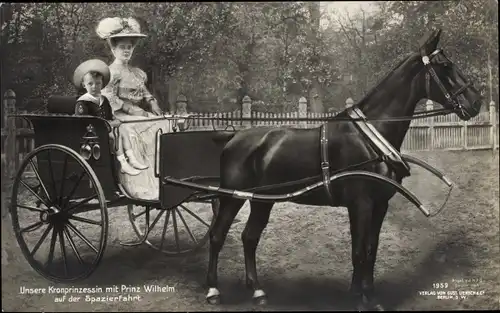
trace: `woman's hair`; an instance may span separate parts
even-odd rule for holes
[[[134,47],[135,46],[136,46],[139,40],[138,38],[132,37],[116,37],[112,38],[109,38],[108,41],[111,47],[111,48],[115,48],[121,41],[130,41]]]

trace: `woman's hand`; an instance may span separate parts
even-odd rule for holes
[[[112,126],[110,127],[117,128],[121,125],[121,121],[118,119],[114,119],[112,120],[108,123]]]
[[[153,113],[159,116],[159,115],[163,115],[163,111],[160,108],[158,104],[156,98],[155,100],[154,98],[150,100],[151,109]]]

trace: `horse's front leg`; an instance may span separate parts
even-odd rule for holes
[[[246,276],[246,283],[247,287],[251,288],[253,292],[253,302],[261,306],[267,304],[267,296],[261,287],[257,277],[256,262],[256,250],[263,231],[268,223],[271,210],[273,206],[273,203],[261,203],[251,202],[251,211],[245,228],[242,233],[242,240],[244,249]]]
[[[218,287],[217,271],[219,254],[222,248],[232,223],[244,203],[244,200],[237,200],[225,197],[220,198],[220,205],[212,228],[210,231],[210,244],[209,261],[207,277],[208,292],[206,296],[208,303],[213,304],[220,304],[220,294]]]
[[[379,302],[374,293],[374,271],[379,241],[379,237],[381,229],[388,207],[388,202],[384,201],[376,204],[373,208],[371,225],[366,244],[366,268],[364,272],[364,276],[362,282],[362,288],[365,301],[371,310],[384,311],[383,307]]]
[[[367,302],[363,292],[363,284],[367,261],[366,252],[367,240],[371,225],[373,202],[370,198],[360,192],[359,192],[356,198],[351,205],[348,206],[350,225],[352,249],[352,259],[353,271],[350,291],[353,295],[357,311],[367,309]]]

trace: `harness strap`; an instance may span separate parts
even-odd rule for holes
[[[361,119],[361,121],[355,121],[354,123],[360,132],[365,136],[372,146],[374,146],[379,154],[381,154],[383,160],[395,170],[396,172],[404,177],[410,176],[410,167],[400,154],[378,131],[372,124],[368,122],[366,117],[360,109],[355,106],[349,108],[347,112],[350,117],[354,119]]]
[[[331,188],[330,173],[330,168],[328,154],[328,149],[327,124],[322,124],[320,132],[320,151],[322,176],[326,194],[331,204],[333,204],[333,197]]]

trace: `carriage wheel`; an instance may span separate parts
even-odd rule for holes
[[[204,202],[191,202],[183,203],[176,207],[167,209],[160,208],[154,209],[132,205],[128,205],[128,214],[134,230],[139,238],[144,238],[145,233],[149,228],[149,233],[144,241],[147,245],[167,255],[184,255],[197,250],[205,245],[209,238],[209,232],[215,219],[215,215],[218,209],[219,201],[218,199]]]
[[[21,250],[32,268],[45,278],[57,282],[69,282],[87,278],[96,268],[102,258],[106,243],[108,231],[108,218],[105,197],[100,183],[92,168],[78,153],[64,146],[51,144],[39,147],[27,155],[20,167],[14,182],[12,194],[11,213],[14,231]],[[85,205],[92,202],[98,204],[99,208],[84,211]],[[85,188],[89,197],[80,197],[76,196],[81,187]],[[34,174],[30,180],[25,174],[30,167]]]

